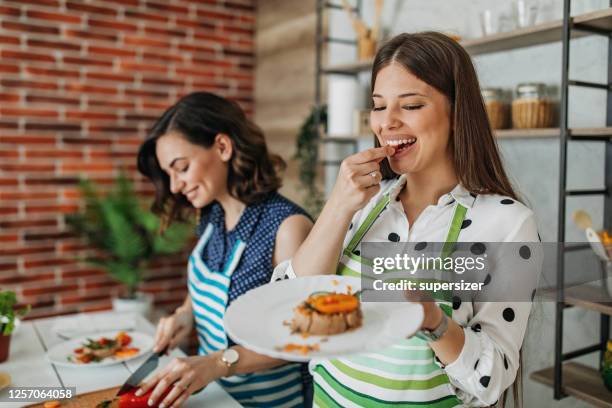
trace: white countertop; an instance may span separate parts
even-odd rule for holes
[[[12,378],[11,387],[76,387],[76,393],[80,394],[122,385],[127,379],[144,361],[149,354],[120,364],[103,367],[72,367],[55,365],[49,362],[46,355],[48,349],[65,340],[57,335],[58,331],[75,336],[71,331],[78,330],[78,335],[84,335],[122,327],[129,323],[136,331],[154,335],[155,331],[153,324],[138,314],[121,314],[113,312],[99,312],[62,316],[23,322],[11,338],[10,355],[8,361],[0,364],[0,371],[8,372]],[[241,406],[216,383],[211,383],[200,393],[190,397],[182,407],[186,408],[207,407],[233,408]],[[172,358],[186,355],[176,348],[170,355],[161,358],[158,368],[167,365]],[[0,405],[4,408],[21,407],[32,403],[2,402]],[[0,391],[0,397],[7,397],[9,388]]]

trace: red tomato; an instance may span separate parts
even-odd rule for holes
[[[83,352],[83,348],[77,348],[73,350],[75,354],[76,353],[78,354]]]
[[[132,339],[127,333],[123,332],[119,332],[116,337],[116,339],[120,346],[126,346],[130,344],[132,340]]]
[[[146,393],[140,396],[135,396],[134,394],[137,389],[135,389],[127,393],[120,396],[119,404],[119,408],[151,408],[147,403],[152,393],[154,388],[153,388]],[[158,406],[169,393],[173,387],[168,387],[157,401],[153,408],[157,408]]]
[[[104,337],[103,337],[98,340],[98,343],[103,346],[108,344],[109,343],[109,339],[108,339]]]

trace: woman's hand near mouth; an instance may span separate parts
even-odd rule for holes
[[[379,184],[381,180],[380,163],[384,158],[393,155],[395,150],[392,146],[384,146],[366,150],[348,157],[342,162],[336,183],[330,197],[307,238],[293,257],[291,264],[294,271],[298,276],[303,276],[335,273],[344,238],[354,214],[365,206],[380,190]]]
[[[385,158],[394,154],[395,150],[393,146],[387,145],[381,147],[373,148],[357,153],[348,157],[342,162],[337,179],[329,200],[331,206],[338,211],[350,213],[350,217],[357,211],[364,207],[369,201],[379,190],[379,184],[382,178],[380,170],[380,162]]]

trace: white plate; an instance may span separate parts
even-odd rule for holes
[[[224,323],[227,333],[235,342],[261,354],[290,361],[304,362],[317,358],[328,358],[380,349],[411,336],[419,329],[423,319],[423,310],[421,305],[409,302],[362,302],[363,323],[360,328],[342,334],[326,336],[311,336],[304,338],[299,334],[291,334],[290,328],[282,322],[292,321],[293,309],[315,291],[346,292],[349,285],[353,293],[361,288],[360,278],[325,275],[285,280],[264,285],[248,292],[233,302],[226,311]],[[289,343],[309,345],[319,344],[319,351],[313,351],[305,355],[283,351],[279,349]]]
[[[137,358],[147,353],[152,349],[154,340],[150,335],[139,332],[128,332],[127,334],[132,338],[132,342],[127,347],[136,347],[140,349],[138,353],[128,357],[123,358],[111,357],[106,358],[99,362],[93,362],[85,364],[69,361],[68,357],[75,356],[74,349],[81,347],[86,343],[88,338],[96,340],[102,337],[113,338],[117,335],[118,331],[113,331],[109,332],[92,333],[60,343],[48,350],[47,355],[50,362],[58,365],[74,367],[96,367],[113,365]]]

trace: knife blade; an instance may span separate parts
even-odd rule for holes
[[[149,356],[145,362],[135,371],[133,372],[127,380],[122,386],[117,393],[116,396],[120,396],[138,387],[139,384],[152,372],[157,368],[159,362],[159,358],[166,353],[167,347],[162,350]]]

